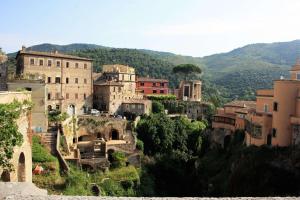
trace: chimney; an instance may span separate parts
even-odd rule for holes
[[[22,49],[20,50],[25,51],[26,49],[26,48],[23,44],[22,47]]]

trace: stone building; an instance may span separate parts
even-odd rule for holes
[[[178,96],[176,97],[180,100],[187,101],[201,101],[202,95],[202,88],[201,90],[202,82],[199,80],[193,80],[189,81],[181,81],[178,89],[176,92]]]
[[[45,103],[47,110],[57,109],[70,114],[82,114],[88,111],[92,106],[93,97],[92,78],[92,72],[93,68],[91,59],[68,55],[63,54],[56,52],[44,52],[30,51],[24,47],[18,52],[16,57],[17,61],[16,75],[17,75],[16,79],[27,80],[41,80],[45,83],[46,93],[46,99]],[[21,83],[19,87],[23,87]]]
[[[11,162],[13,166],[14,171],[9,172],[0,168],[1,181],[12,182],[32,182],[32,155],[30,139],[31,133],[31,116],[30,109],[24,107],[19,118],[17,121],[19,131],[23,137],[23,143],[19,146],[14,147],[14,153]],[[0,104],[4,104],[14,102],[12,101],[16,100],[20,102],[23,102],[24,100],[31,101],[31,92],[0,92]]]
[[[84,115],[86,116],[79,116],[78,121],[76,125],[76,130],[73,130],[73,126],[67,123],[63,126],[63,130],[65,139],[65,145],[67,150],[64,154],[64,158],[67,160],[71,160],[76,162],[82,166],[94,169],[99,168],[104,169],[108,167],[111,153],[118,151],[123,152],[127,155],[134,153],[136,148],[135,146],[136,142],[130,123],[126,120],[117,118],[90,116]]]
[[[110,114],[117,114],[121,112],[121,105],[123,101],[134,99],[142,99],[142,95],[137,93],[136,92],[136,77],[134,68],[128,66],[120,65],[104,65],[102,75],[94,80],[94,108],[101,110],[99,111],[107,112]]]
[[[138,77],[137,80],[137,86],[136,90],[139,92],[140,92],[145,95],[154,94],[156,94],[165,95],[169,93],[169,89],[168,87],[169,81],[165,79],[159,79],[144,77]]]
[[[145,114],[148,115],[151,113],[152,107],[152,102],[149,100],[141,100],[143,99],[136,100],[132,99],[132,100],[123,101],[121,106],[121,110],[120,115],[127,117],[127,119],[135,119],[135,117],[140,116]]]
[[[6,86],[7,78],[7,62],[8,58],[7,57],[1,50],[0,48],[0,91],[4,91],[7,90],[7,84]]]

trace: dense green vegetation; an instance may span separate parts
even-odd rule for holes
[[[11,103],[4,104],[0,104],[0,167],[4,169],[5,170],[11,171],[12,169],[12,165],[10,161],[12,159],[14,152],[14,147],[19,146],[22,144],[24,139],[22,133],[19,132],[17,121],[19,118],[22,112],[27,112],[27,109],[30,109],[31,104],[32,103],[26,100],[23,102],[19,102],[15,100]],[[26,109],[22,107],[27,107]]]

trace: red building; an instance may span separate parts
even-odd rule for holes
[[[165,95],[163,94],[168,94],[169,91],[168,84],[169,81],[165,79],[158,79],[143,77],[139,77],[138,76],[136,85],[137,91],[138,91],[142,92],[144,95],[155,94],[160,94]]]

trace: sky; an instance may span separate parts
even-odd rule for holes
[[[20,49],[22,45],[29,46],[44,43],[64,44],[77,43],[89,43],[112,47],[147,49],[165,51],[183,55],[204,56],[227,51],[249,44],[288,41],[300,39],[300,0],[294,0],[25,0],[0,0],[0,46],[7,53],[14,52]]]

